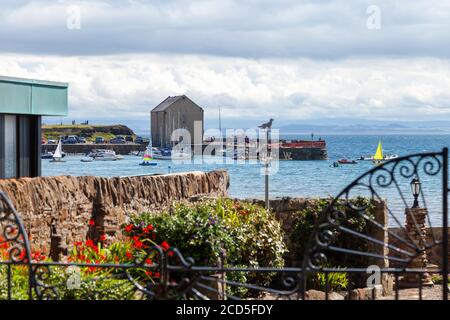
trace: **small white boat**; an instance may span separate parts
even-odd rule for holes
[[[108,155],[110,154],[107,154],[103,155],[97,156],[92,159],[95,161],[116,161],[117,159],[115,155],[114,156]]]
[[[121,155],[120,157],[116,156],[116,154],[113,150],[105,149],[94,149],[88,156],[88,157],[93,158],[94,161],[114,161],[119,160],[124,158]]]
[[[399,157],[397,154],[387,154],[384,156],[384,160],[387,160],[385,161],[395,159]]]
[[[190,157],[192,157],[190,153],[182,152],[178,151],[174,152],[170,149],[162,149],[152,148],[152,150],[153,158],[159,160],[187,160],[192,158]]]
[[[94,159],[90,157],[86,157],[80,160],[82,162],[93,162],[94,160]]]
[[[63,158],[62,151],[62,143],[60,139],[57,146],[57,147],[54,153],[53,152],[53,156],[52,160],[49,161],[51,162],[66,162],[61,159]]]
[[[105,149],[94,149],[86,156],[91,157],[93,157],[104,156],[105,154],[110,155],[114,155],[115,157],[115,152],[113,150]]]

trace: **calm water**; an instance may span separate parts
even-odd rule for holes
[[[362,155],[370,155],[374,153],[379,139],[382,139],[385,153],[394,153],[404,155],[421,152],[439,151],[445,146],[450,145],[450,136],[444,135],[431,135],[409,136],[396,135],[382,136],[321,136],[327,141],[329,160],[323,161],[280,161],[278,172],[270,177],[270,191],[271,197],[283,196],[320,197],[337,195],[344,187],[360,175],[374,166],[370,161],[360,162],[356,165],[348,165],[335,168],[329,166],[339,158],[358,158]],[[138,165],[142,158],[134,156],[125,156],[125,160],[109,162],[100,161],[88,163],[80,163],[81,156],[68,156],[65,163],[51,163],[47,160],[43,160],[42,167],[43,175],[70,175],[125,176],[157,173],[178,172],[199,170],[206,171],[221,168],[228,170],[231,180],[229,192],[230,196],[241,198],[264,198],[264,178],[261,174],[261,166],[257,164],[218,164],[212,163],[192,164],[175,164],[168,161],[157,161],[159,165],[152,167],[143,167]],[[441,224],[441,183],[438,177],[423,177],[422,182],[427,204],[433,224]],[[380,190],[380,195],[388,200],[390,208],[398,218],[402,219],[403,211],[405,206],[396,187]],[[400,182],[400,188],[409,204],[412,200],[408,178]],[[308,138],[301,136],[292,136],[288,138]]]

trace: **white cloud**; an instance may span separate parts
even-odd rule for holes
[[[448,60],[429,58],[401,59],[351,59],[335,61],[317,61],[309,59],[260,59],[228,58],[208,56],[166,55],[120,55],[95,57],[43,57],[3,54],[0,58],[0,74],[14,76],[70,82],[70,116],[79,118],[112,117],[119,119],[141,119],[148,116],[148,111],[168,95],[186,94],[206,109],[206,118],[217,119],[217,106],[221,104],[224,118],[240,120],[244,117],[250,119],[264,119],[270,116],[280,121],[289,122],[302,119],[336,116],[342,117],[419,120],[424,118],[446,120],[450,119],[450,70]]]
[[[3,0],[0,5],[0,74],[70,82],[70,117],[114,117],[118,119],[141,119],[148,116],[148,111],[168,95],[186,94],[206,108],[206,117],[217,119],[217,106],[221,104],[224,119],[242,120],[243,116],[252,119],[273,117],[280,121],[337,116],[386,119],[450,119],[450,18],[450,3],[446,1],[419,0],[415,1],[367,0],[352,2],[345,0],[216,0],[153,0],[111,0],[76,1],[72,0]],[[381,8],[381,30],[373,31],[366,29],[367,7],[374,4]],[[81,10],[81,30],[70,30],[66,28],[67,8],[77,4]]]

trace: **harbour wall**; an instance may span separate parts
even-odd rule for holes
[[[279,148],[279,159],[282,160],[328,160],[327,148],[316,148],[312,147],[310,148],[307,147],[303,148]]]
[[[141,144],[127,143],[129,144],[63,144],[62,149],[65,153],[72,154],[87,154],[96,149],[108,149],[113,150],[120,155],[127,155],[131,152],[140,151],[144,151],[147,145]],[[299,148],[283,148],[285,147],[279,149],[279,160],[324,160],[328,159],[327,150],[326,148],[307,147]],[[56,144],[42,144],[42,153],[53,152],[56,150]],[[207,143],[202,145],[201,151],[204,152],[207,147],[211,148],[210,143]],[[215,149],[212,149],[212,155],[215,155]],[[222,149],[226,149],[227,146],[224,144]],[[196,148],[193,147],[193,151],[197,152]]]
[[[146,145],[130,143],[128,144],[64,144],[62,147],[63,152],[70,154],[89,154],[92,150],[97,149],[102,149],[115,150],[116,154],[123,155],[127,155],[131,152],[139,151],[143,151],[146,149]],[[42,144],[42,153],[53,152],[56,150],[57,144]]]
[[[201,196],[226,196],[229,183],[229,177],[226,171],[219,170],[208,172],[195,172],[160,175],[119,178],[111,178],[87,176],[83,177],[62,176],[12,179],[0,179],[0,191],[5,193],[11,200],[21,217],[31,240],[32,249],[39,250],[57,260],[61,254],[65,254],[76,241],[83,241],[87,239],[97,239],[103,234],[107,235],[110,240],[120,236],[120,227],[132,213],[163,210],[168,207],[173,201],[190,199]]]

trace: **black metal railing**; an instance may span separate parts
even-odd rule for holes
[[[376,166],[355,180],[333,199],[321,214],[312,233],[300,267],[273,268],[269,267],[230,267],[219,264],[215,266],[197,265],[193,259],[184,257],[175,247],[165,250],[157,246],[147,249],[147,256],[137,258],[131,263],[88,263],[37,261],[32,254],[29,238],[18,213],[10,200],[4,193],[0,193],[0,245],[4,250],[0,262],[0,299],[143,299],[147,300],[166,299],[311,299],[315,298],[330,299],[341,298],[349,299],[404,298],[401,284],[417,289],[417,298],[448,299],[448,152],[446,148],[441,152],[416,154],[391,160]],[[420,208],[410,208],[413,202],[410,190],[410,180],[416,177],[421,183],[420,193],[414,196],[419,199]],[[428,268],[426,254],[436,247],[442,247],[437,267]],[[323,283],[318,297],[313,297],[311,279],[318,279]],[[435,224],[443,230],[439,238],[433,232],[427,237],[424,227],[431,228]],[[250,280],[263,273],[271,273],[273,281],[268,282]],[[336,288],[334,280],[343,276],[347,284]],[[88,278],[83,278],[83,272],[90,269],[96,270],[95,275]],[[442,283],[442,290],[438,289],[441,283],[430,290],[428,279]],[[362,196],[370,201],[358,202],[358,196]],[[372,215],[376,205],[380,217]],[[392,231],[388,226],[397,228],[396,232]],[[146,257],[151,257],[151,263],[147,263]],[[432,199],[429,207],[426,199]]]

